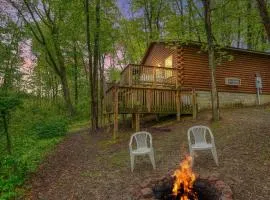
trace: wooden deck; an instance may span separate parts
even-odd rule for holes
[[[144,114],[148,113],[157,114],[170,114],[180,112],[180,114],[192,114],[195,106],[194,102],[196,101],[195,95],[195,91],[191,88],[181,89],[174,89],[156,88],[146,87],[124,86],[116,85],[107,90],[105,100],[105,106],[107,114],[113,114],[115,111],[116,102],[117,102],[118,114],[128,114],[137,113]]]
[[[180,86],[180,82],[178,77],[182,75],[178,69],[165,67],[139,65],[129,64],[121,73],[121,78],[118,84],[113,84],[106,92],[104,106],[105,104],[105,113],[109,115],[113,115],[114,127],[114,138],[118,130],[118,122],[119,114],[132,114],[132,126],[138,131],[140,128],[140,116],[147,114],[176,114],[178,120],[180,120],[181,114],[192,114],[195,119],[197,112],[196,93],[193,88],[184,88]]]

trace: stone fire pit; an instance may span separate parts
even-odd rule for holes
[[[199,198],[199,200],[233,200],[233,194],[231,188],[221,180],[220,181],[216,174],[204,177],[202,176],[197,177],[197,178],[194,184],[194,188],[196,191],[196,184],[199,185],[202,183],[207,183],[206,186],[202,186],[208,189],[205,190],[210,190],[205,192],[205,193],[209,193],[208,197],[204,198]],[[160,178],[151,178],[147,179],[139,185],[137,187],[133,188],[132,195],[132,199],[137,200],[152,200],[159,199],[156,191],[159,186],[161,185],[168,184],[171,180],[172,182],[172,176],[173,172],[169,172],[168,175],[164,176]]]

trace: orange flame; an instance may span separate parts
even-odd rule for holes
[[[188,200],[188,193],[189,195],[191,194],[192,196],[192,190],[193,184],[196,179],[196,177],[192,170],[192,157],[190,156],[186,156],[186,157],[180,164],[180,168],[175,171],[173,176],[175,177],[175,180],[172,192],[174,196],[177,196],[179,192],[180,188],[181,189],[185,192],[182,195],[180,200]],[[192,198],[197,199],[194,193],[193,195],[194,197]]]

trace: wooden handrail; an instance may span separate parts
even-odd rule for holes
[[[119,89],[123,88],[124,89],[140,89],[138,90],[142,89],[157,90],[167,91],[168,90],[172,91],[176,91],[178,90],[182,92],[180,93],[184,93],[186,92],[188,93],[194,90],[195,93],[195,89],[190,87],[182,87],[178,89],[174,88],[156,88],[150,87],[134,86],[121,86],[118,84],[114,84],[116,85],[113,85],[109,88],[106,90],[106,94],[107,93],[113,89],[114,87],[118,87]]]
[[[142,65],[132,64],[127,65],[121,73],[120,85],[129,85],[129,86],[142,84],[143,85],[152,84],[153,87],[159,86],[161,85],[178,87],[177,80],[177,73],[178,69],[174,68],[162,67],[156,66]]]
[[[144,65],[134,64],[129,64],[121,71],[120,75],[121,74],[126,71],[129,67],[134,66],[140,67],[153,68],[162,69],[176,71],[180,69],[175,68],[171,68],[159,66]]]

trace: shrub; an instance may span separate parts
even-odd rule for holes
[[[39,121],[36,123],[34,125],[33,129],[35,133],[41,139],[57,137],[65,135],[67,131],[68,125],[67,120],[66,120],[62,118],[51,118],[45,121]]]
[[[6,155],[8,156],[5,156],[1,157],[0,166],[0,198],[3,199],[9,199],[14,197],[18,194],[14,191],[16,187],[22,185],[24,181],[26,171],[27,171],[25,163],[22,162],[18,159],[13,156]]]

